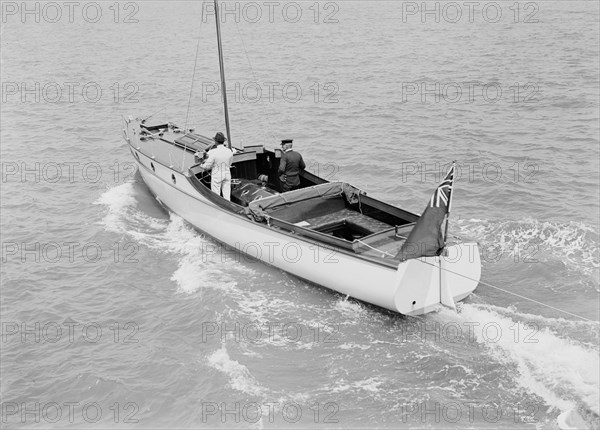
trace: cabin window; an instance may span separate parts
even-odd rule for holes
[[[176,179],[173,173],[171,177],[173,183],[176,184]]]
[[[154,172],[155,172],[155,167],[153,163],[151,161],[151,167]]]

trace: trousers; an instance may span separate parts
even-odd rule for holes
[[[219,195],[222,193],[223,198],[229,201],[231,200],[231,176],[232,175],[228,174],[224,176],[218,175],[213,175],[211,179],[211,191]]]

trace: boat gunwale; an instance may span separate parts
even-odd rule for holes
[[[186,175],[179,171],[172,168],[140,151],[129,142],[128,143],[131,149],[139,152],[146,157],[152,160],[172,172],[176,173],[185,177],[193,188],[199,192],[201,196],[206,198],[208,202],[204,201],[196,196],[185,191],[159,176],[135,157],[136,163],[151,175],[176,190],[192,198],[205,204],[212,204],[244,221],[268,230],[277,232],[287,237],[301,240],[311,245],[319,246],[357,259],[395,270],[397,270],[400,262],[396,260],[378,258],[362,254],[357,254],[356,252],[313,238],[308,235],[295,234],[294,232],[279,228],[275,229],[265,223],[260,223],[248,218],[245,211],[237,212],[224,207],[222,204],[227,202],[222,197],[218,196],[209,189],[203,186],[199,187],[192,182],[195,180],[199,182],[197,178]],[[229,204],[234,205],[238,208],[242,209],[244,207],[228,201]],[[327,236],[322,233],[307,230],[316,234]],[[222,243],[219,239],[209,234],[210,237]],[[201,227],[198,227],[193,224],[195,228],[204,232]],[[167,206],[161,201],[161,205]],[[177,213],[169,208],[173,213]],[[294,226],[302,229],[302,227]]]

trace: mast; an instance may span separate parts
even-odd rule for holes
[[[219,17],[220,17],[219,11],[218,4],[217,0],[214,0],[215,13],[216,23],[216,27],[218,46],[219,59],[221,80],[222,94],[224,103],[224,109],[226,126],[226,130],[228,142],[228,146],[231,150],[232,145],[230,130],[228,109],[226,88],[226,84],[223,58]]]

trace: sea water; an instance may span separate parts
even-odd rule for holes
[[[450,220],[450,235],[478,241],[482,251],[482,284],[457,309],[409,318],[354,301],[226,249],[160,205],[140,179],[122,135],[122,117],[153,117],[148,121],[171,121],[209,136],[224,129],[212,2],[110,2],[67,4],[3,2],[2,39],[2,422],[10,427],[231,428],[333,427],[338,428],[554,428],[558,414],[575,408],[590,428],[598,428],[599,399],[598,318],[599,270],[598,3],[585,1],[503,2],[468,4],[433,2],[337,2],[223,3],[222,27],[233,143],[278,147],[278,140],[290,137],[312,171],[330,180],[345,180],[380,199],[420,214],[452,160],[459,167]],[[365,278],[365,288],[379,287]]]

